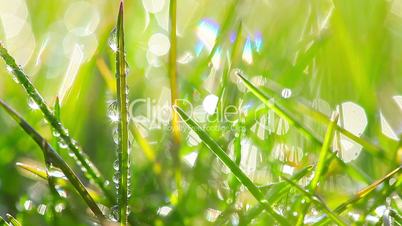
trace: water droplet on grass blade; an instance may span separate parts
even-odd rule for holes
[[[42,204],[40,204],[37,209],[37,211],[40,215],[44,215],[46,211],[47,207],[46,205]]]
[[[291,89],[287,88],[284,88],[281,93],[282,97],[286,99],[291,97],[292,93]]]
[[[113,52],[117,52],[118,47],[117,44],[117,29],[115,28],[111,31],[108,41],[109,47],[111,48]]]
[[[119,160],[115,160],[113,164],[113,168],[117,171],[119,170]]]
[[[172,210],[172,208],[168,206],[164,206],[160,207],[157,211],[157,213],[159,216],[166,217]]]
[[[28,102],[28,106],[33,110],[38,110],[39,108],[39,104],[38,106],[34,100],[30,98]]]

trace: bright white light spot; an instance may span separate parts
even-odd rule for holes
[[[64,18],[64,22],[68,30],[79,36],[86,36],[94,33],[99,23],[100,19],[99,13],[96,7],[92,4],[87,1],[79,1],[71,4],[65,13]]]
[[[168,53],[168,52],[170,48],[170,43],[169,38],[165,35],[161,33],[154,33],[150,38],[148,42],[148,47],[151,52],[157,56],[162,56]]]
[[[44,215],[46,211],[47,207],[46,205],[42,204],[40,204],[37,209],[37,211],[40,215]]]
[[[9,39],[14,37],[18,35],[26,23],[26,20],[17,16],[9,14],[2,14],[0,16],[2,24],[6,39]]]
[[[215,222],[218,217],[221,213],[221,211],[215,209],[209,208],[208,208],[206,212],[206,217],[207,221],[211,222]]]
[[[375,211],[376,215],[380,217],[382,217],[384,213],[387,209],[385,205],[381,205],[379,206],[375,209]]]
[[[197,151],[193,151],[195,152],[192,152],[188,154],[185,157],[184,155],[184,160],[190,167],[194,167],[195,163],[196,160],[198,156],[198,152]]]
[[[215,42],[219,28],[219,25],[214,21],[210,19],[203,19],[200,23],[197,29],[197,35],[201,42],[202,42],[209,52],[211,51],[215,43]]]
[[[201,144],[201,140],[197,134],[192,130],[191,130],[188,135],[188,142],[190,146],[195,146],[199,144],[200,142]]]
[[[243,52],[242,58],[243,60],[244,61],[249,64],[252,64],[253,62],[252,50],[252,46],[250,38],[248,37],[244,47]]]
[[[24,203],[24,209],[28,211],[30,211],[32,209],[33,203],[31,200],[26,200]]]
[[[398,140],[398,136],[395,133],[382,113],[380,113],[381,127],[381,129],[383,134],[391,139],[396,140]]]
[[[291,166],[284,164],[286,165],[283,165],[282,171],[284,174],[293,175],[294,169],[295,168]]]
[[[36,103],[36,102],[31,99],[30,99],[28,103],[28,106],[33,110],[38,110],[39,108],[39,107]]]
[[[161,12],[165,4],[165,0],[142,0],[142,3],[144,7],[144,9],[150,13],[156,13]]]
[[[352,102],[345,102],[337,106],[337,110],[340,116],[340,120],[338,121],[338,125],[342,127],[355,135],[360,137],[363,133],[368,123],[365,111],[362,107]],[[341,134],[340,137],[340,143],[341,147],[340,154],[341,159],[345,162],[349,162],[357,158],[361,151],[362,147],[358,144]],[[334,146],[339,146],[337,144],[338,140],[336,135],[334,141]]]
[[[292,93],[291,89],[287,88],[284,88],[281,93],[282,97],[286,99],[291,97]]]
[[[157,214],[163,217],[167,216],[168,215],[169,215],[172,210],[172,208],[168,206],[163,206],[161,207],[157,210]]]
[[[393,96],[394,101],[395,101],[402,111],[402,96]]]
[[[204,110],[210,115],[214,114],[216,109],[219,98],[216,96],[212,94],[211,94],[207,96],[206,96],[204,100],[202,105]]]

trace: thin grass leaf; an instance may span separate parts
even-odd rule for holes
[[[340,213],[341,213],[349,206],[358,201],[362,199],[372,192],[374,189],[385,181],[390,179],[393,176],[400,172],[402,168],[402,166],[400,166],[395,169],[383,177],[377,180],[368,186],[364,188],[355,194],[352,198],[338,206],[335,210],[335,212]]]
[[[169,74],[171,94],[171,106],[175,105],[178,98],[177,75],[177,61],[176,57],[177,53],[177,34],[176,36],[177,20],[176,14],[177,8],[177,4],[176,0],[170,0],[169,11],[169,21],[170,25],[169,30],[170,39],[169,60],[168,68]],[[173,111],[172,118],[172,132],[174,141],[178,144],[180,142],[179,119],[177,113]]]
[[[156,157],[156,153],[154,149],[151,146],[147,139],[143,137],[138,129],[137,125],[134,122],[129,128],[138,144],[141,148],[142,152],[143,151],[145,156],[148,160],[154,164],[154,165],[153,169],[155,174],[160,174],[161,170],[161,166],[159,162],[157,161]]]
[[[236,164],[230,158],[225,152],[209,135],[178,106],[174,106],[174,110],[178,113],[181,118],[200,138],[208,148],[211,151],[216,155],[221,162],[227,166],[230,170],[237,178],[249,191],[260,204],[264,206],[268,213],[274,217],[278,222],[284,225],[289,225],[286,219],[275,211],[269,204],[262,193]]]
[[[37,176],[42,179],[46,180],[47,181],[48,180],[48,176],[45,169],[40,167],[34,166],[27,164],[19,162],[18,163],[17,161],[16,166],[24,170]],[[68,183],[68,179],[64,175],[56,177],[54,175],[53,178],[55,178],[55,184],[60,187],[64,189],[66,189],[70,188]],[[100,193],[90,188],[86,187],[87,190],[90,195],[94,200],[96,202],[105,202]]]
[[[333,221],[339,225],[347,226],[346,225],[341,219],[340,219],[338,215],[337,215],[332,211],[331,211],[327,205],[316,196],[306,191],[301,187],[288,178],[282,177],[285,181],[289,183],[291,186],[295,188],[299,191],[305,196],[318,207],[324,211]]]
[[[127,78],[124,35],[124,8],[123,1],[121,1],[119,11],[117,23],[117,41],[116,64],[116,75],[117,81],[116,85],[118,106],[119,112],[118,135],[119,136],[118,145],[119,180],[118,197],[119,218],[121,226],[127,225],[128,219],[128,183],[129,161],[128,155],[129,149],[128,126],[128,112],[127,101],[128,103],[127,95],[128,91],[127,84]]]
[[[2,100],[0,98],[0,105],[20,126],[39,146],[49,162],[55,167],[58,167],[64,174],[76,190],[84,200],[88,206],[93,212],[101,221],[105,219],[101,211],[79,178],[75,174],[69,166],[62,158],[51,146],[44,138],[17,113]]]
[[[12,226],[22,226],[22,224],[10,214],[6,214],[6,216],[9,222]]]
[[[112,94],[116,94],[116,89],[115,80],[112,72],[107,65],[103,59],[104,58],[99,57],[96,61],[96,64],[98,69],[108,88],[108,90],[112,92]]]
[[[367,196],[376,188],[385,181],[389,180],[390,178],[400,172],[402,168],[402,166],[400,166],[395,169],[383,177],[377,180],[368,186],[364,188],[358,192],[352,197],[348,200],[336,207],[334,211],[338,214],[340,214],[355,203]],[[318,222],[314,225],[325,225],[328,221],[328,219],[324,218]],[[400,186],[402,182],[402,176],[395,184],[396,187]]]
[[[334,133],[334,130],[336,126],[339,116],[337,113],[334,113],[332,120],[331,118],[331,122],[328,126],[325,136],[323,144],[321,149],[319,158],[314,175],[313,179],[310,183],[310,189],[314,192],[316,188],[320,179],[327,162],[326,163],[327,154],[329,151],[332,141]]]
[[[0,226],[8,226],[9,225],[0,215]]]
[[[291,187],[289,184],[284,181],[282,181],[268,187],[260,187],[260,188],[265,195],[270,195],[267,199],[269,203],[275,204],[276,203],[284,197]],[[248,211],[241,221],[240,225],[247,225],[255,218],[264,210],[263,206],[259,205],[255,206],[257,207],[254,207]],[[309,173],[310,173],[313,168],[312,166],[307,166],[295,174],[289,179],[296,182],[298,181]]]
[[[2,43],[0,43],[0,55],[3,59],[7,65],[17,81],[22,85],[28,95],[37,105],[42,112],[45,118],[53,128],[59,135],[60,138],[67,146],[69,148],[85,170],[85,176],[89,179],[96,183],[108,198],[109,200],[114,201],[114,197],[110,191],[106,186],[105,179],[101,175],[98,170],[95,166],[89,159],[87,155],[83,152],[75,140],[69,135],[67,130],[56,117],[44,100],[38,91],[33,85],[26,74],[25,74],[20,66],[18,66],[15,60],[7,51],[4,47]]]
[[[177,14],[176,16],[177,8],[177,0],[170,0],[169,11],[169,28],[170,38],[169,61],[168,67],[170,84],[171,94],[171,106],[175,105],[178,98],[177,73],[177,61],[176,57],[177,53]],[[175,179],[179,197],[182,196],[182,179],[180,162],[180,150],[179,146],[181,137],[180,138],[179,118],[178,114],[174,111],[172,111],[172,123],[171,128],[173,139],[174,144],[171,151],[174,162],[175,168]]]

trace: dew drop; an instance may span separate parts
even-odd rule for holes
[[[34,100],[30,98],[28,102],[28,106],[33,110],[38,110],[39,108],[39,104],[38,106]]]
[[[27,200],[24,202],[24,206],[25,210],[30,211],[32,209],[33,203],[31,200]]]
[[[65,204],[63,203],[60,203],[56,204],[54,208],[56,209],[54,210],[58,213],[61,213],[65,208]]]
[[[112,207],[111,210],[109,217],[110,219],[111,220],[115,222],[117,222],[119,219],[119,210],[117,205],[116,205]]]
[[[117,29],[115,28],[111,31],[108,41],[109,47],[111,48],[113,52],[116,52],[118,48],[117,43]]]
[[[65,149],[68,147],[67,144],[63,143],[65,142],[59,141],[58,144],[60,148]]]
[[[168,206],[164,206],[160,207],[157,211],[157,213],[159,216],[166,217],[172,210],[172,208]]]
[[[118,129],[117,128],[113,130],[113,135],[112,133],[113,140],[115,144],[119,144],[119,138]]]
[[[117,160],[115,160],[113,164],[113,168],[117,171],[119,170],[119,161]]]
[[[47,207],[46,205],[42,204],[40,204],[37,209],[37,211],[40,215],[44,215],[46,211]]]
[[[119,121],[119,119],[118,106],[116,101],[114,101],[109,105],[108,110],[108,116],[112,123],[115,123]]]
[[[130,67],[128,63],[126,61],[125,64],[125,75],[128,76],[130,72]]]
[[[60,133],[54,130],[52,133],[54,137],[60,137]]]
[[[291,97],[292,93],[291,89],[287,88],[284,88],[281,93],[282,97],[286,99]]]
[[[113,181],[117,186],[119,183],[120,173],[119,172],[115,172],[114,176],[113,177]]]

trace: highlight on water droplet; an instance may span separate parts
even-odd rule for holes
[[[215,222],[217,218],[218,218],[221,213],[221,211],[215,209],[209,208],[208,208],[205,215],[207,221],[211,222]]]
[[[172,210],[173,209],[169,206],[163,206],[159,208],[158,207],[157,214],[160,216],[165,217],[169,215]]]
[[[39,105],[37,105],[37,104],[31,97],[28,102],[28,106],[33,110],[38,110],[39,109]]]
[[[37,211],[40,215],[44,215],[46,211],[47,207],[46,205],[42,204],[40,204],[37,209]]]
[[[117,30],[116,28],[112,28],[114,29],[112,30],[108,39],[108,43],[110,48],[111,48],[113,52],[117,52],[118,47],[117,42]]]
[[[291,89],[287,88],[284,88],[281,93],[281,96],[286,99],[291,97],[292,93]]]

